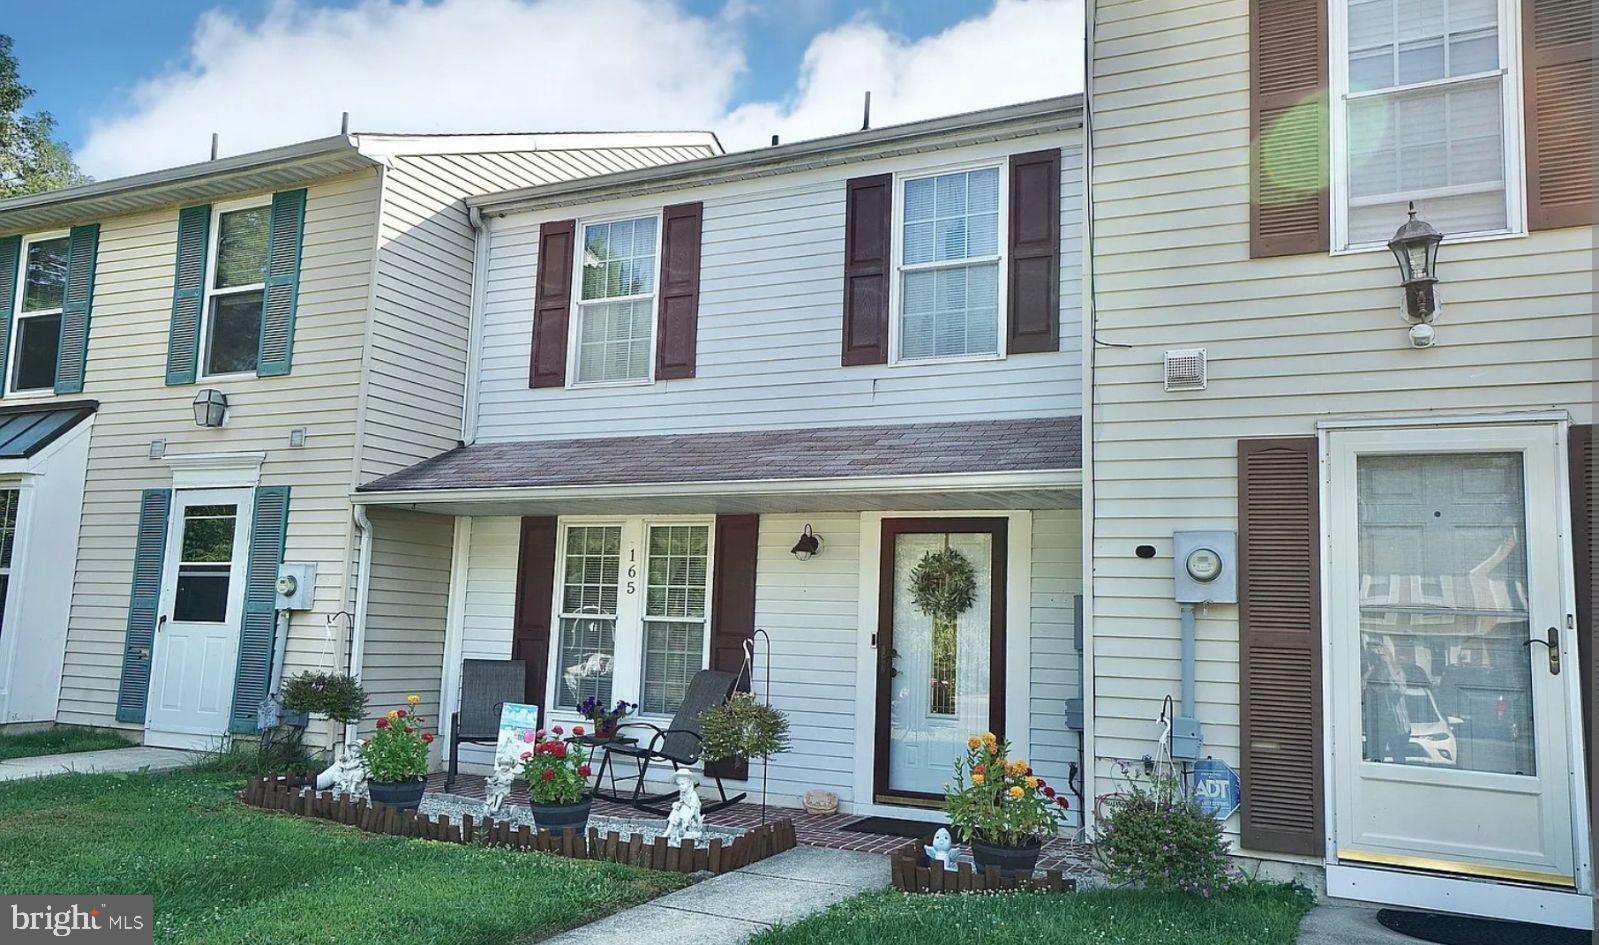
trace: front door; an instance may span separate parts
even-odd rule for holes
[[[1331,434],[1331,619],[1337,859],[1561,886],[1574,885],[1569,709],[1576,663],[1564,600],[1556,426],[1502,426],[1473,429],[1342,431]]]
[[[146,726],[147,743],[177,747],[210,747],[220,743],[228,728],[238,656],[252,496],[251,489],[201,489],[175,491],[169,520],[162,602],[155,640]]]
[[[911,518],[883,520],[878,643],[878,687],[875,792],[877,802],[920,805],[939,804],[957,758],[964,756],[967,737],[991,730],[1003,738],[1005,623],[1005,586],[1006,520],[984,518]],[[918,568],[950,580],[955,572],[969,576],[970,598],[957,614],[935,606],[932,613],[917,600]]]

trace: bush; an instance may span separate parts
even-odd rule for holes
[[[302,774],[318,770],[320,765],[312,752],[299,741],[299,729],[280,728],[269,731],[256,738],[233,737],[226,748],[207,752],[191,766],[190,770],[206,773],[231,774],[261,777],[285,774]]]
[[[1231,864],[1221,822],[1200,809],[1183,789],[1181,778],[1175,774],[1129,775],[1125,763],[1121,767],[1130,784],[1129,790],[1106,800],[1107,816],[1102,819],[1094,840],[1094,856],[1101,871],[1113,884],[1137,884],[1154,891],[1191,893],[1208,897],[1231,888],[1237,881],[1237,872]]]
[[[367,697],[359,682],[349,675],[320,672],[303,672],[284,683],[281,694],[282,705],[286,710],[305,713],[323,713],[334,721],[346,725],[358,723],[364,715]]]
[[[414,713],[420,698],[412,694],[407,700],[410,708],[392,710],[384,717],[378,719],[375,733],[360,743],[360,753],[370,781],[378,783],[394,783],[424,779],[428,772],[428,750],[435,737],[432,733],[422,730],[423,717]]]

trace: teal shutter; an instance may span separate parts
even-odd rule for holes
[[[68,267],[63,306],[54,391],[58,394],[77,394],[83,391],[89,336],[99,231],[98,223],[71,227],[68,240]]]
[[[179,210],[174,289],[169,334],[169,346],[166,371],[166,385],[193,384],[197,378],[198,344],[205,288],[205,272],[211,217],[211,206],[203,205]]]
[[[17,282],[19,275],[21,236],[0,237],[0,395],[4,392],[7,361],[17,295]]]
[[[256,489],[249,546],[243,614],[230,731],[236,733],[255,732],[259,704],[268,694],[276,626],[275,587],[285,545],[290,490],[288,486],[263,486]]]
[[[172,492],[167,489],[149,489],[142,493],[134,555],[133,575],[126,631],[124,656],[116,708],[116,719],[123,722],[144,723],[150,678],[151,659],[159,612],[168,523]]]
[[[290,374],[306,200],[306,189],[274,193],[272,204],[268,262],[263,303],[263,315],[257,376],[277,376]]]

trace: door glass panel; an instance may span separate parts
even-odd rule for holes
[[[222,623],[226,622],[237,517],[237,505],[195,505],[184,508],[183,531],[173,614],[173,621]]]
[[[561,599],[558,681],[555,699],[559,707],[576,709],[589,696],[606,705],[611,705],[620,563],[621,526],[574,526],[567,528]]]
[[[1361,456],[1357,458],[1363,753],[1365,761],[1532,776],[1535,768],[1525,509],[1522,460],[1518,453]]]

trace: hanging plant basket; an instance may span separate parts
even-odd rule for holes
[[[918,609],[936,622],[952,622],[973,605],[976,593],[976,580],[974,570],[965,556],[953,548],[946,547],[941,550],[926,553],[913,570],[910,578],[912,599]]]

